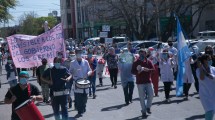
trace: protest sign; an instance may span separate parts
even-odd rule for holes
[[[19,34],[14,35],[7,37],[8,44],[11,55],[14,63],[17,68],[29,68],[41,65],[41,61],[44,57],[45,58],[47,59],[49,63],[53,62],[54,56],[55,58],[58,52],[62,52],[65,53],[64,37],[63,36],[62,24],[60,23],[52,29],[36,37],[36,36],[23,35]]]

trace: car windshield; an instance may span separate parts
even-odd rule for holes
[[[132,45],[133,48],[139,44],[141,43],[133,42]]]
[[[127,42],[122,42],[124,43],[117,43],[118,48],[122,48],[122,47],[127,45]]]

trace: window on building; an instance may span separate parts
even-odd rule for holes
[[[66,5],[68,9],[72,6],[71,5],[70,0],[66,0]]]
[[[67,13],[67,19],[68,25],[72,25],[71,14],[72,13]]]

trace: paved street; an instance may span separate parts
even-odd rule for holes
[[[139,101],[138,94],[136,86],[135,86],[133,98],[133,102],[127,106],[125,106],[124,98],[122,88],[120,82],[118,82],[118,88],[114,89],[110,86],[110,82],[109,78],[104,78],[104,87],[97,87],[97,92],[95,93],[99,96],[95,99],[89,98],[88,100],[86,113],[80,118],[73,118],[78,113],[73,108],[69,110],[69,117],[73,120],[77,120],[75,119],[82,120],[137,120],[141,119],[141,109]],[[198,98],[198,94],[195,94],[194,86],[192,85],[190,92],[190,96],[188,101],[184,101],[183,98],[179,98],[175,97],[175,91],[172,91],[171,94],[172,98],[170,103],[165,105],[164,100],[163,84],[160,81],[159,93],[159,97],[154,97],[153,101],[153,105],[151,109],[152,114],[147,117],[148,120],[204,120],[204,111],[199,99]],[[3,74],[0,78],[3,84],[0,90],[0,120],[10,120],[11,110],[11,105],[7,105],[2,102],[4,98],[5,94],[9,87],[7,83],[5,72],[4,69]],[[54,120],[53,113],[52,109],[50,105],[42,105],[41,103],[37,103],[38,107],[44,116],[46,120]],[[36,85],[40,88],[36,82],[36,78],[30,78],[30,82]],[[32,75],[32,71],[30,74]],[[120,79],[117,80],[120,81]]]

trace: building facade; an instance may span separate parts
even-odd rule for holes
[[[103,0],[62,0],[60,1],[61,7],[61,17],[63,25],[65,36],[66,39],[70,38],[77,39],[82,41],[88,38],[93,37],[98,37],[102,31],[102,26],[107,25],[105,26],[110,26],[110,30],[108,33],[108,37],[117,36],[124,34],[132,34],[126,25],[125,20],[121,19],[113,20],[109,20],[105,19],[107,15],[108,16],[113,15],[117,13],[117,11],[114,11],[103,13],[102,8],[107,8],[108,10],[108,7],[104,2]],[[166,26],[164,25],[168,23],[168,18],[172,13],[168,11],[168,7],[170,6],[174,6],[174,2],[171,0],[167,1],[162,7],[157,4],[155,8],[150,2],[146,4],[148,8],[147,14],[144,16],[149,18],[149,17],[153,15],[154,12],[158,13],[157,15],[156,22],[153,24],[156,24],[156,27],[154,31],[156,34],[161,33]],[[214,5],[209,5],[202,13],[202,15],[196,28],[192,33],[195,37],[199,31],[208,30],[214,30],[215,28],[215,13],[212,11],[215,9]],[[197,9],[198,9],[198,5],[196,5],[186,10],[185,19],[191,21],[189,22],[188,22],[186,26],[190,28],[195,25],[198,16],[192,16],[193,12]],[[159,10],[157,9],[166,9],[166,11],[158,12]],[[144,4],[144,0],[140,0],[139,3]],[[117,0],[115,2],[117,6]],[[189,0],[190,3],[193,0]],[[158,3],[158,0],[154,0],[157,1]]]

